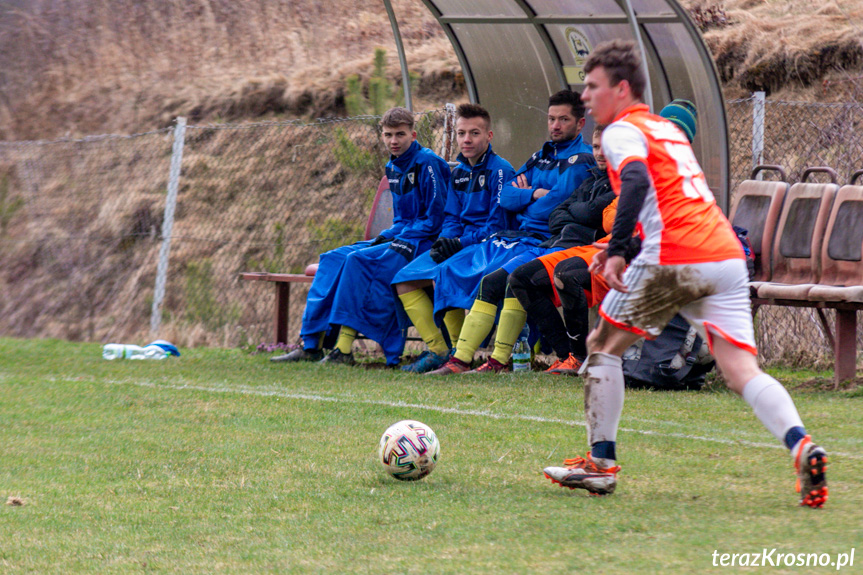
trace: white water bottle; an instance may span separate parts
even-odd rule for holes
[[[529,328],[525,326],[513,347],[512,355],[513,367],[513,371],[523,373],[531,371],[531,350],[528,340],[529,332]]]
[[[169,355],[167,351],[158,345],[151,344],[144,347],[128,344],[106,344],[103,348],[103,358],[107,360],[122,359],[164,359]]]

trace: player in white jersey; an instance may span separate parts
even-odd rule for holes
[[[598,46],[585,63],[585,88],[581,96],[597,124],[609,124],[603,134],[602,149],[607,160],[610,179],[620,200],[608,249],[596,255],[590,269],[601,270],[612,289],[600,306],[600,322],[588,338],[588,356],[581,371],[585,374],[585,412],[590,450],[586,457],[566,460],[564,466],[545,468],[546,476],[565,487],[585,489],[594,494],[611,494],[617,484],[616,436],[623,405],[624,389],[621,354],[641,337],[656,337],[675,314],[682,314],[706,339],[729,388],[744,397],[766,428],[789,448],[797,470],[801,506],[820,507],[827,501],[826,452],[811,441],[790,395],[779,382],[758,368],[747,287],[748,276],[741,247],[730,225],[717,206],[685,135],[671,122],[650,113],[641,100],[646,83],[639,58],[632,43],[615,41]],[[637,230],[642,239],[642,250],[627,269],[623,254],[630,237]]]

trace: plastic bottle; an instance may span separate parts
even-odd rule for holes
[[[143,347],[137,345],[125,344],[106,344],[103,348],[103,358],[108,360],[121,359],[164,359],[168,354],[161,348],[154,345],[150,345]]]
[[[531,371],[531,350],[528,340],[529,332],[529,328],[525,326],[513,347],[512,355],[513,367],[513,372],[518,372],[525,373]]]
[[[170,355],[180,356],[180,353],[174,345],[164,340],[157,340],[143,347],[129,344],[118,344],[114,343],[106,344],[103,348],[103,358],[107,360],[122,359],[164,359]]]

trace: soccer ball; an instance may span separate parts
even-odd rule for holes
[[[409,481],[418,480],[430,474],[434,469],[440,453],[440,444],[433,430],[428,426],[420,422],[412,420],[403,420],[392,425],[386,430],[381,438],[378,452],[379,460],[390,475],[397,479]]]

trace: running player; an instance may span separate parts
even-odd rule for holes
[[[553,482],[599,494],[611,494],[617,485],[616,436],[623,405],[624,389],[621,354],[640,337],[656,337],[677,312],[687,319],[707,341],[729,388],[743,397],[766,428],[789,449],[797,471],[801,506],[820,507],[827,501],[826,452],[809,439],[791,396],[778,381],[761,371],[757,361],[748,290],[748,274],[741,244],[715,201],[685,135],[671,122],[650,113],[641,100],[646,83],[639,57],[632,43],[617,40],[598,46],[585,63],[586,79],[582,98],[597,123],[608,124],[601,141],[613,187],[620,197],[609,247],[594,257],[592,268],[602,271],[611,290],[600,306],[600,323],[588,336],[588,355],[582,370],[585,374],[584,404],[590,450],[586,457],[567,460],[563,467],[548,467],[543,471]],[[637,224],[643,249],[626,270],[623,252]]]

